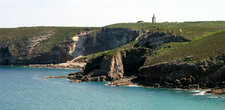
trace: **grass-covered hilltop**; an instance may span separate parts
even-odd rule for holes
[[[131,29],[146,30],[150,32],[150,33],[163,32],[167,35],[175,35],[180,36],[188,40],[189,41],[183,42],[170,42],[163,44],[155,49],[156,50],[154,54],[149,58],[148,57],[148,62],[145,63],[147,64],[151,64],[158,63],[163,61],[180,59],[189,56],[193,56],[192,60],[198,60],[215,56],[215,55],[224,54],[225,50],[225,42],[224,38],[225,26],[225,22],[223,21],[213,21],[209,22],[194,22],[172,23],[123,23],[110,25],[105,27],[106,28],[124,28]],[[146,42],[145,41],[142,45],[136,46],[135,45],[138,41],[137,40],[133,40],[130,42],[126,44],[128,45],[132,45],[137,48],[141,47],[145,47]],[[112,54],[114,51],[119,49],[110,50],[113,52],[107,51],[102,53]],[[122,46],[121,49],[127,46]]]
[[[110,85],[128,85],[132,84],[159,87],[199,89],[200,88],[217,88],[212,92],[219,94],[224,92],[225,78],[225,21],[206,21],[202,22],[176,22],[172,23],[168,22],[162,23],[120,23],[97,28],[91,27],[36,27],[4,28],[0,29],[0,63],[5,65],[10,64],[42,64],[61,63],[69,61],[71,63],[85,63],[86,65],[82,72],[70,74],[69,77],[73,82],[88,81],[112,81]]]

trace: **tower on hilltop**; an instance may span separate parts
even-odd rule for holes
[[[156,19],[155,14],[153,14],[152,21],[152,23],[156,23]]]

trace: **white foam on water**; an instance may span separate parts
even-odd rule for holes
[[[141,87],[143,86],[135,85],[129,85],[126,87]]]
[[[208,90],[194,90],[190,91],[196,93],[192,95],[205,95],[205,92]]]
[[[108,85],[111,83],[107,82],[109,83],[104,84],[105,86],[114,87],[116,86],[114,85]]]
[[[191,92],[196,92],[194,93],[198,92],[197,93],[201,92],[201,90],[191,90]]]
[[[128,85],[126,86],[123,87],[141,87],[143,86],[135,85]],[[103,85],[108,86],[115,87],[115,85],[110,85],[109,86],[110,82],[107,82],[107,83]]]
[[[172,90],[178,91],[185,90],[180,88],[176,88]]]
[[[212,95],[207,98],[210,98],[214,99],[221,98],[225,98],[225,96],[217,95]]]

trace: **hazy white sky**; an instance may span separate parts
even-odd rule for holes
[[[171,22],[176,21],[198,21],[221,20],[225,21],[225,0],[0,0],[0,27],[8,27],[31,26],[102,26],[116,23],[127,22],[135,22],[139,20],[150,22],[152,17],[153,13],[155,14],[158,22],[162,22],[167,21]]]

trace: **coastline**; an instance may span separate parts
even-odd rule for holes
[[[108,83],[104,85],[115,87],[113,86],[128,87],[134,87],[151,88],[161,88],[165,89],[180,90],[186,90],[190,92],[195,92],[197,93],[193,95],[210,95],[215,96],[219,98],[221,98],[225,96],[225,89],[223,88],[179,88],[167,87],[155,85],[145,85],[144,83],[140,83],[140,80],[139,82],[135,81],[131,81],[136,78],[134,75],[133,77],[129,77],[123,78],[118,80],[110,81],[103,80],[99,78],[99,80],[94,80],[97,82],[106,82]],[[55,79],[62,78],[66,78],[70,80],[69,82],[72,83],[88,82],[92,82],[91,81],[85,80],[78,80],[74,79],[74,76],[70,75],[75,73],[71,73],[67,76],[46,76],[43,78],[57,78]],[[80,71],[81,72],[76,72],[78,73],[82,72]]]
[[[108,81],[107,86],[116,86],[133,87],[151,88],[161,88],[177,90],[186,90],[192,92],[196,92],[196,95],[212,95],[217,97],[220,98],[224,96],[225,96],[225,89],[223,88],[193,88],[182,88],[164,87],[158,85],[160,84],[149,85],[141,84],[139,80],[139,82],[135,81],[131,81],[136,78],[138,77],[133,76],[131,77],[127,77],[117,80],[112,81]],[[24,65],[20,67],[26,67],[43,68],[61,69],[76,69],[81,71],[84,70],[84,67],[79,66],[75,66],[78,64],[71,66],[65,65],[65,63],[63,64],[40,64]],[[69,75],[67,76],[46,76],[43,78],[54,78],[58,79],[62,78],[66,78],[70,80],[69,82],[72,83],[89,82],[91,81],[85,80],[87,81],[74,80],[74,76]],[[100,80],[96,80],[95,81],[101,82],[105,82],[107,81]],[[18,66],[16,65],[9,65],[12,66]],[[6,65],[2,65],[0,66],[4,66]],[[69,74],[73,74],[75,73],[71,73]]]
[[[86,64],[87,63],[62,63],[58,64],[34,64],[26,65],[23,67],[28,67],[43,68],[48,68],[63,69],[72,69],[83,70]]]

